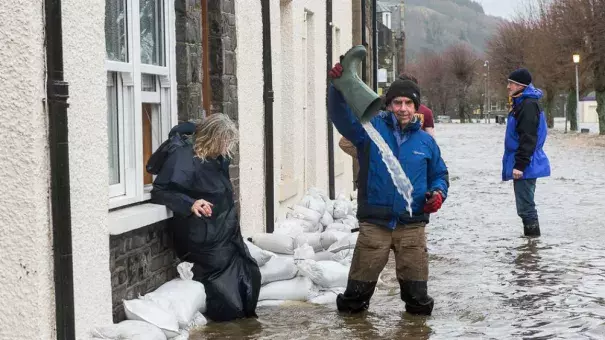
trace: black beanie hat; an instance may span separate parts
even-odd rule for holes
[[[416,111],[418,111],[420,104],[421,95],[420,94],[420,90],[417,84],[410,80],[398,79],[394,81],[386,92],[385,101],[387,107],[393,99],[397,97],[406,97],[412,100],[414,103]]]
[[[530,85],[532,81],[532,77],[530,73],[527,69],[523,68],[521,68],[514,71],[509,75],[508,80],[518,84],[521,85],[526,86]]]

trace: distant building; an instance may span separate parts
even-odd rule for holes
[[[593,91],[588,94],[587,96],[580,98],[579,112],[579,119],[580,123],[598,123],[597,104],[596,97],[596,93]]]

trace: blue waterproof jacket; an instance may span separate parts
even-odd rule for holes
[[[382,225],[394,230],[397,224],[404,224],[429,221],[429,216],[423,212],[426,192],[441,191],[445,200],[448,190],[448,170],[440,154],[440,150],[433,137],[420,129],[420,122],[416,120],[410,123],[401,131],[393,113],[383,111],[372,119],[371,123],[380,134],[398,159],[413,186],[412,216],[406,211],[407,203],[402,195],[398,193],[377,146],[373,143],[357,117],[353,114],[341,93],[330,85],[328,100],[328,113],[337,130],[356,146],[360,167],[358,179],[358,209],[357,216],[360,221]]]
[[[502,161],[503,165],[502,176],[503,181],[513,180],[513,169],[523,171],[523,179],[532,179],[550,176],[551,172],[549,159],[543,149],[547,137],[548,129],[545,115],[538,102],[543,96],[541,91],[530,84],[522,93],[520,96],[513,99],[513,109],[508,115],[506,132],[504,153]]]

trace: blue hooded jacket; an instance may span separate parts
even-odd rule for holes
[[[420,129],[420,121],[414,120],[401,131],[393,113],[383,111],[371,120],[371,124],[380,134],[398,159],[413,186],[412,217],[407,211],[407,202],[398,192],[376,145],[371,139],[356,116],[352,112],[341,93],[330,85],[328,100],[328,113],[337,130],[356,147],[360,167],[358,179],[358,209],[357,216],[360,221],[377,224],[393,229],[399,224],[406,224],[429,221],[429,216],[423,212],[426,192],[441,191],[445,200],[448,192],[448,170],[440,154],[440,150],[432,136]]]
[[[513,99],[513,109],[508,115],[505,139],[505,148],[502,162],[503,166],[502,175],[502,180],[505,181],[513,179],[513,168],[523,172],[523,179],[532,179],[550,176],[551,171],[549,160],[543,149],[547,137],[548,129],[545,114],[538,104],[538,100],[542,98],[543,94],[531,84],[524,89],[520,96]]]

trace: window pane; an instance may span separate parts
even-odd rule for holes
[[[127,62],[127,57],[128,53],[127,48],[127,25],[125,0],[106,0],[105,26],[106,46],[106,56],[108,60]]]
[[[143,172],[144,185],[152,184],[153,180],[152,175],[147,172],[145,168],[149,159],[154,151],[154,145],[159,146],[158,140],[160,136],[158,114],[159,116],[159,106],[155,104],[142,103],[142,115],[143,155],[143,161],[144,167]]]
[[[141,45],[141,62],[145,64],[164,66],[164,33],[163,28],[164,18],[164,14],[162,6],[162,0],[140,0],[140,25],[141,35],[140,39]]]
[[[108,104],[107,108],[108,130],[108,151],[109,173],[109,184],[111,185],[120,183],[120,178],[119,149],[118,110],[118,97],[117,92],[118,88],[117,79],[117,74],[113,72],[108,73],[107,92],[107,96]]]
[[[142,84],[141,89],[142,91],[151,92],[156,92],[156,77],[155,75],[145,74],[141,74],[141,78]]]

